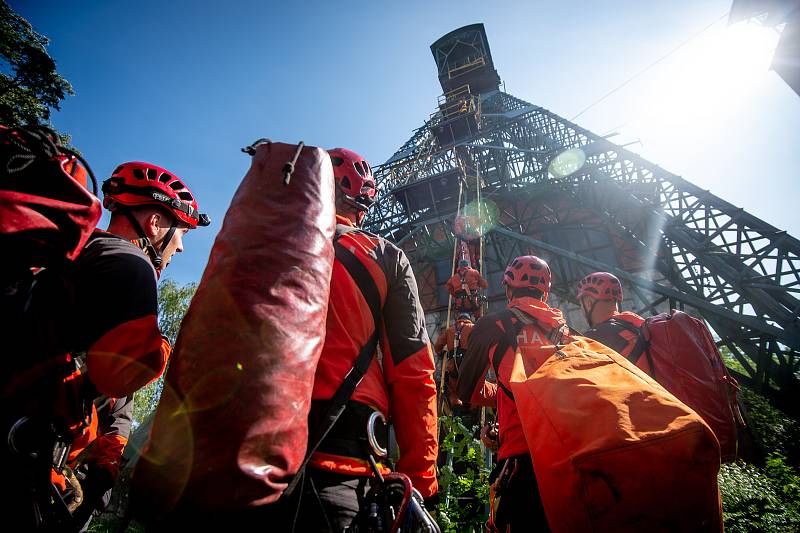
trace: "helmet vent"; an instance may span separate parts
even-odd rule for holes
[[[117,167],[112,174],[112,175],[116,175],[118,174],[123,170],[124,166],[122,165],[121,165]]]
[[[354,164],[355,167],[360,176],[363,177],[365,176],[365,171],[363,167],[362,166],[362,162],[357,161]]]
[[[344,176],[341,181],[341,186],[346,189],[350,189],[351,185],[350,181],[348,176]]]
[[[331,161],[334,166],[341,166],[344,162],[344,160],[342,158],[334,156],[331,156]]]
[[[148,168],[147,171],[147,179],[150,180],[156,180],[157,176],[157,172],[156,170],[152,168]]]
[[[145,179],[144,171],[140,168],[134,168],[133,170],[133,174],[135,178],[141,180]]]
[[[193,201],[193,198],[191,194],[187,191],[183,191],[178,193],[178,196],[182,199],[189,202]]]
[[[171,179],[172,177],[168,174],[165,172],[161,174],[159,178],[159,181],[163,183],[168,183]]]
[[[168,185],[171,189],[176,190],[176,191],[184,188],[183,184],[179,181],[174,181]]]

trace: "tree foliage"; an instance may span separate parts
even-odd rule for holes
[[[61,101],[67,96],[74,94],[73,86],[56,71],[56,64],[46,51],[48,39],[34,30],[29,22],[13,11],[5,1],[0,0],[0,123],[9,126],[45,123],[49,121],[51,109],[59,110]]]
[[[800,481],[796,470],[784,462],[782,456],[775,454],[770,456],[766,470],[743,462],[722,465],[719,476],[719,483],[723,501],[725,530],[729,532],[744,533],[765,531],[784,532],[794,532],[800,530],[800,499],[797,494]]]
[[[740,461],[736,463],[723,465],[720,471],[719,482],[722,496],[726,531],[738,533],[767,531],[790,532],[800,531],[800,424],[770,404],[766,398],[743,386],[739,393],[749,415],[750,430],[756,434],[766,453],[766,461],[762,467]]]
[[[197,283],[190,283],[183,285],[178,285],[174,280],[166,279],[160,283],[159,290],[159,301],[158,305],[159,321],[159,326],[163,334],[174,344],[177,338],[181,323],[191,300],[197,288]]]
[[[452,533],[479,532],[483,531],[487,515],[486,511],[489,498],[489,467],[486,463],[484,450],[479,440],[474,436],[479,427],[467,428],[458,416],[441,416],[441,433],[445,436],[440,447],[440,453],[445,455],[446,461],[439,471],[440,496],[441,500],[437,510],[437,519],[444,533]]]
[[[169,339],[170,343],[174,345],[179,331],[181,322],[186,312],[197,287],[195,283],[180,285],[170,279],[166,279],[159,284],[159,325],[163,335]],[[136,426],[140,425],[155,408],[162,390],[164,376],[163,376],[136,392],[134,403],[134,412],[133,416]]]

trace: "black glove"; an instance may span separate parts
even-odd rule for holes
[[[86,522],[93,511],[97,510],[101,510],[106,506],[103,498],[106,492],[113,488],[115,479],[107,469],[92,462],[88,462],[78,467],[76,473],[83,490],[83,500],[81,505],[77,509],[73,511],[73,516],[76,522],[82,524]]]
[[[87,500],[96,497],[100,497],[114,486],[115,479],[107,469],[92,462],[89,462],[82,465],[78,468],[78,473],[79,479],[84,478],[80,481]]]

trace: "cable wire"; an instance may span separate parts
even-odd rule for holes
[[[694,40],[729,15],[729,11],[726,12],[698,32],[683,41],[678,45],[672,49],[666,54],[650,64],[632,76],[597,100],[586,107],[569,120],[574,121],[587,111],[603,101],[610,96],[627,85],[652,68],[672,55],[687,44]]]

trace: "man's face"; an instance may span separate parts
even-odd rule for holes
[[[352,205],[345,197],[340,185],[336,182],[335,197],[335,202],[336,214],[347,218],[357,224],[361,223],[366,213],[365,211],[361,211]]]
[[[189,229],[188,227],[179,227],[173,235],[163,253],[163,258],[162,269],[167,267],[175,253],[181,253],[184,249],[182,239],[188,233]]]
[[[162,254],[162,261],[161,270],[165,269],[170,262],[174,254],[182,252],[184,248],[182,240],[190,228],[182,223],[176,230],[173,235]],[[169,226],[159,229],[159,235],[158,240],[155,244],[158,249],[160,247],[169,230]]]

